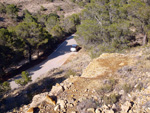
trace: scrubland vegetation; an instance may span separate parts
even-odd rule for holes
[[[22,11],[22,15],[18,15],[21,11],[20,7],[15,6],[17,5],[11,4],[2,4],[1,2],[0,7],[0,12],[4,17],[8,18],[15,23],[18,23],[14,26],[10,26],[6,27],[1,26],[0,31],[0,79],[6,78],[5,77],[7,67],[8,68],[12,66],[17,64],[24,59],[28,59],[29,64],[32,60],[32,56],[35,55],[38,57],[40,52],[44,52],[47,50],[53,50],[56,46],[57,44],[63,40],[64,40],[64,36],[75,32],[76,30],[76,25],[80,24],[80,20],[78,15],[76,14],[73,15],[66,18],[60,18],[60,16],[55,13],[45,14],[40,13],[32,14],[27,10]]]
[[[150,28],[149,24],[150,10],[150,4],[148,1],[140,0],[91,0],[91,2],[84,7],[84,9],[81,14],[81,23],[82,24],[77,27],[77,34],[78,34],[77,38],[78,42],[88,50],[91,52],[91,57],[96,57],[100,55],[101,53],[106,52],[117,52],[124,49],[129,48],[133,46],[140,45],[144,45],[147,41],[148,36],[149,38],[149,32]],[[136,37],[140,32],[143,36],[143,40],[142,44],[134,43],[132,42],[136,41]]]
[[[24,59],[28,59],[28,63],[32,62],[32,56],[36,55],[38,59],[40,52],[44,52],[47,50],[53,50],[60,41],[64,40],[65,35],[71,34],[76,32],[75,38],[79,45],[94,58],[105,52],[109,53],[118,52],[137,46],[145,45],[150,42],[148,42],[150,35],[150,2],[147,0],[83,0],[71,0],[69,1],[77,4],[83,8],[82,12],[78,14],[74,14],[65,18],[63,15],[59,16],[56,12],[48,14],[41,13],[47,10],[41,5],[40,12],[32,14],[27,10],[22,11],[22,14],[20,14],[21,8],[13,4],[0,4],[0,14],[2,14],[2,18],[0,15],[0,21],[2,21],[4,17],[6,17],[16,24],[6,27],[0,26],[0,81],[5,77],[7,68],[17,64]],[[147,87],[149,80],[145,74],[146,70],[148,74],[149,68],[149,56],[145,58],[140,54],[141,50],[135,52],[137,56],[136,58],[139,62],[137,63],[136,68],[125,67],[126,63],[122,63],[123,59],[119,64],[122,68],[117,68],[116,79],[111,71],[110,78],[104,79],[103,85],[99,84],[100,87],[97,88],[93,94],[96,92],[103,104],[108,105],[112,105],[124,100],[127,94],[130,94],[131,92],[144,90],[144,87]],[[91,106],[95,106],[92,108],[97,108],[97,104],[100,105],[97,101],[88,99],[82,99],[85,100],[78,104],[77,110],[81,112],[83,108],[87,108]],[[62,81],[67,78],[72,78],[78,73],[71,68],[81,67],[76,65],[68,68],[65,73],[63,77]],[[22,78],[15,82],[23,86],[31,81],[31,77],[25,72],[22,73]],[[9,82],[4,82],[0,84],[0,94],[10,90]],[[114,60],[114,59],[108,61],[107,57],[105,62],[101,64],[101,66],[111,64],[110,62]],[[62,6],[57,6],[57,11],[63,11]],[[118,59],[117,60],[108,67],[113,67]],[[149,51],[149,46],[146,46],[145,50]],[[53,75],[57,75],[58,73],[62,74],[63,70]],[[128,52],[128,56],[132,56],[134,53],[130,54]],[[84,91],[86,94],[89,90],[88,89]],[[78,92],[72,88],[71,91]],[[52,2],[54,0],[46,0]],[[143,71],[143,75],[139,74]],[[88,79],[84,79],[87,83]],[[44,83],[42,88],[45,87]],[[85,61],[85,58],[81,59]],[[51,83],[50,87],[52,87]],[[47,85],[49,89],[49,85]],[[43,82],[39,83],[42,84]]]

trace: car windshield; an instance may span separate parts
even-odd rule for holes
[[[73,44],[75,45],[72,45],[73,49],[74,48],[78,45]]]

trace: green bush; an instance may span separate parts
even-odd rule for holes
[[[0,3],[0,13],[6,13],[6,6],[5,8],[4,4]]]
[[[59,16],[56,14],[55,14],[52,13],[48,15],[45,22],[46,28],[49,33],[51,31],[53,27],[57,25],[58,28],[58,25],[56,24],[59,24]]]
[[[27,83],[32,81],[31,78],[31,76],[29,76],[29,73],[25,71],[23,71],[21,77],[23,78],[16,80],[15,79],[16,84],[18,84],[22,86],[25,86]]]
[[[62,38],[64,35],[64,31],[62,27],[58,25],[55,25],[51,30],[52,37],[53,36],[58,38]]]
[[[6,81],[1,84],[0,85],[0,93],[4,93],[9,90],[11,89],[10,84],[10,83]]]
[[[2,83],[4,90],[10,90],[11,88],[10,87],[10,83],[6,81],[4,83],[3,81],[3,85]]]
[[[9,4],[11,5],[7,5],[6,8],[7,16],[8,14],[10,18],[15,19],[18,17],[18,12],[19,10],[17,6],[13,4]]]
[[[84,7],[85,5],[86,4],[82,1],[80,2],[78,2],[78,4],[80,7]]]
[[[106,105],[111,104],[117,103],[119,101],[120,95],[116,94],[110,94],[109,96],[105,96],[104,95],[103,100]]]
[[[74,33],[76,30],[77,25],[81,24],[80,23],[80,19],[78,14],[74,14],[70,16],[68,16],[68,17],[64,19],[63,24],[65,32],[70,33]]]

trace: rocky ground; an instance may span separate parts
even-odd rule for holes
[[[15,95],[29,95],[25,98],[31,98],[27,103],[23,103],[18,107],[10,111],[21,113],[31,113],[35,112],[40,113],[48,113],[46,112],[53,113],[149,113],[150,111],[150,45],[143,47],[139,47],[128,50],[123,53],[104,53],[97,58],[91,61],[90,57],[85,52],[81,51],[76,55],[71,56],[69,60],[59,69],[55,69],[46,74],[53,74],[52,77],[46,78],[43,74],[43,77],[38,79],[36,84],[43,84],[40,86],[32,85],[26,89],[21,91],[25,93],[14,93],[15,91],[11,94],[7,95],[3,101],[7,102],[8,97],[11,97]],[[17,100],[15,96],[14,100]],[[88,62],[90,64],[87,66]]]
[[[32,101],[27,102],[30,104],[22,105],[14,110],[14,112],[33,113],[33,112],[44,113],[48,112],[53,113],[117,113],[149,113],[150,111],[150,47],[149,45],[145,47],[138,47],[127,51],[123,54],[119,53],[104,53],[99,57],[91,61],[88,55],[82,51],[76,56],[76,55],[71,56],[68,60],[60,69],[56,69],[52,70],[47,74],[51,75],[53,71],[53,80],[55,77],[55,82],[53,85],[42,88],[38,87],[39,91],[31,97]],[[49,78],[45,78],[43,74],[42,81],[43,82],[39,82],[41,78],[40,77],[37,84],[46,84],[51,82],[43,81]],[[28,95],[29,92],[24,94]],[[66,72],[63,70],[69,70]],[[90,64],[87,66],[88,62]]]

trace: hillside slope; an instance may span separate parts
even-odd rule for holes
[[[53,12],[57,12],[59,16],[60,15],[64,15],[65,17],[71,15],[75,13],[79,13],[81,10],[81,8],[76,4],[68,0],[62,0],[64,1],[58,0],[54,0],[54,2],[50,2],[45,0],[6,0],[8,1],[4,0],[0,0],[0,2],[4,3],[4,2],[8,4],[14,4],[18,6],[21,6],[19,7],[23,10],[26,10],[26,8],[29,12],[34,13],[40,12],[40,9],[42,5],[45,9],[46,7],[46,11],[45,11],[42,13],[49,14]],[[59,6],[61,9],[61,11],[57,10],[58,8]]]
[[[57,112],[66,113],[101,113],[99,112],[110,113],[118,112],[125,113],[148,113],[150,109],[150,96],[149,98],[150,90],[150,54],[149,56],[150,46],[144,47],[136,48],[125,53],[124,54],[112,53],[111,54],[107,53],[102,54],[101,56],[91,62],[83,72],[82,76],[71,76],[63,82],[57,84],[52,87],[51,91],[45,92],[34,96],[31,103],[20,108],[19,111],[26,112],[26,111],[31,112],[36,111],[40,112],[44,112],[59,113]],[[74,69],[74,67],[71,68]]]

